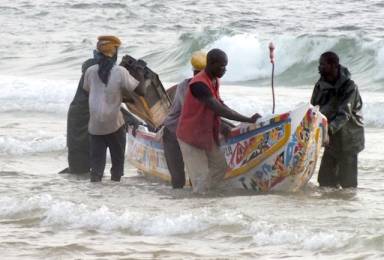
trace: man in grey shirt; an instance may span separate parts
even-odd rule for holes
[[[134,91],[140,95],[144,96],[144,71],[138,71],[139,82],[123,67],[116,65],[117,55],[117,50],[121,43],[117,37],[113,36],[98,36],[97,50],[100,54],[95,65],[88,68],[85,74],[83,88],[89,92],[89,104],[90,118],[88,126],[88,130],[90,135],[90,153],[91,175],[91,182],[98,182],[102,180],[106,162],[106,150],[109,148],[112,163],[111,174],[111,180],[116,181],[120,181],[124,168],[124,160],[126,141],[126,132],[124,126],[125,123],[120,108],[123,98],[123,93],[131,93]]]
[[[189,83],[192,78],[188,78],[179,83],[176,88],[176,92],[170,112],[164,122],[163,138],[164,148],[164,153],[166,160],[171,176],[171,182],[173,188],[182,188],[185,184],[185,177],[184,164],[181,151],[177,139],[176,134],[176,130],[178,122],[181,112],[184,101],[184,98],[188,88]],[[196,52],[192,54],[191,62],[192,66],[194,75],[195,75],[206,67],[206,54],[202,52]]]

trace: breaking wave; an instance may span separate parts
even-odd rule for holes
[[[177,74],[177,68],[181,64],[185,64],[182,72],[183,76],[190,75],[190,67],[188,60],[192,52],[201,49],[208,51],[212,48],[221,48],[227,53],[229,60],[226,74],[222,80],[229,82],[250,82],[254,84],[269,85],[271,74],[271,65],[269,59],[268,43],[272,42],[276,45],[275,53],[276,63],[275,68],[276,84],[292,86],[312,85],[318,78],[317,66],[319,57],[323,52],[331,50],[339,55],[342,64],[349,68],[352,74],[352,78],[359,84],[362,89],[379,90],[384,90],[384,71],[380,68],[384,67],[384,39],[370,39],[357,36],[339,36],[335,37],[306,35],[296,36],[279,35],[275,37],[249,34],[225,35],[210,34],[206,33],[187,34],[180,37],[177,49],[158,58],[166,61],[159,71],[164,71],[167,77],[173,78]],[[170,57],[178,57],[182,60],[174,60],[172,66],[166,66],[171,63]],[[175,75],[168,75],[173,72]]]

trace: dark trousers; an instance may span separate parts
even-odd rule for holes
[[[170,131],[166,126],[163,133],[164,153],[165,157],[171,176],[172,188],[182,188],[185,184],[185,178],[184,163],[182,155],[179,144],[177,140],[176,134]]]
[[[336,153],[326,148],[323,155],[318,176],[318,181],[320,186],[331,187],[338,187],[339,185],[343,188],[357,187],[358,166],[357,168],[358,155],[355,153]]]
[[[126,141],[126,132],[124,126],[115,132],[107,135],[90,135],[90,147],[91,175],[97,175],[102,177],[104,172],[106,161],[106,151],[108,147],[109,149],[112,163],[111,172],[111,177],[119,177],[123,176],[124,172],[124,161]]]
[[[68,157],[69,173],[78,174],[84,173],[88,173],[90,170],[90,155],[89,150],[83,151],[73,151],[68,148]]]

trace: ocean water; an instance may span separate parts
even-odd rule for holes
[[[0,259],[285,259],[382,259],[384,255],[384,176],[383,140],[384,128],[384,46],[383,25],[384,3],[379,0],[339,1],[288,0],[222,1],[164,1],[28,0],[1,0],[0,8]],[[305,189],[297,193],[256,194],[251,192],[218,190],[206,196],[194,196],[189,189],[174,191],[166,184],[142,178],[128,162],[121,184],[109,181],[108,164],[104,181],[99,184],[91,184],[87,176],[58,175],[58,171],[66,167],[66,113],[76,90],[82,63],[92,55],[97,35],[112,34],[121,37],[120,57],[125,54],[144,59],[159,76],[166,88],[191,75],[189,57],[193,51],[220,47],[229,55],[228,73],[223,77],[222,95],[227,105],[248,116],[258,111],[262,115],[271,115],[272,101],[270,86],[271,70],[268,55],[268,45],[272,40],[276,46],[275,90],[277,112],[283,112],[309,100],[313,86],[318,78],[317,67],[319,55],[328,50],[337,51],[343,65],[349,68],[363,98],[366,127],[366,148],[359,156],[359,189],[352,190],[319,189],[314,175]]]

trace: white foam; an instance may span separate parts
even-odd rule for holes
[[[145,235],[168,235],[185,234],[202,231],[216,225],[229,225],[243,223],[243,215],[230,211],[225,211],[218,215],[215,210],[203,208],[192,209],[188,211],[173,212],[163,211],[156,213],[139,211],[130,209],[122,212],[115,212],[104,205],[98,208],[93,209],[84,204],[77,204],[73,202],[57,200],[47,193],[22,200],[7,197],[0,199],[0,217],[5,218],[16,218],[19,216],[27,216],[34,212],[42,219],[41,225],[51,227],[66,229],[84,229],[108,232],[119,230],[126,230]]]
[[[312,229],[309,225],[304,227],[298,226],[293,227],[286,224],[274,224],[263,221],[256,221],[251,224],[250,233],[253,237],[254,243],[259,246],[269,246],[273,245],[278,246],[285,246],[309,250],[333,249],[340,248],[346,245],[351,235],[348,234],[330,230],[329,232],[325,232]]]
[[[377,60],[377,65],[378,69],[376,74],[374,78],[376,80],[383,80],[384,78],[384,69],[383,71],[384,65],[384,47],[381,43],[381,47],[378,49],[376,58]]]
[[[42,224],[50,226],[60,226],[65,227],[87,229],[105,231],[126,230],[145,235],[160,235],[164,236],[180,234],[186,234],[194,232],[199,232],[207,229],[217,223],[225,224],[238,222],[242,218],[230,213],[218,216],[210,210],[203,209],[192,210],[188,212],[160,212],[156,214],[146,212],[131,210],[127,210],[121,213],[111,211],[107,206],[103,206],[97,209],[90,209],[83,205],[79,205],[69,202],[56,202],[45,212],[46,218]]]
[[[249,116],[257,112],[264,116],[268,116],[272,114],[272,108],[273,106],[271,90],[270,88],[265,88],[233,86],[222,86],[222,94],[223,99],[228,106],[241,113]],[[278,85],[275,89],[275,113],[282,113],[287,112],[300,105],[309,102],[312,93],[312,89],[308,86],[307,88],[298,89],[287,87],[279,87]],[[374,92],[360,91],[363,101],[363,112],[364,122],[367,126],[374,127],[384,127],[384,115],[382,112],[384,109],[384,93],[378,92]]]
[[[77,83],[78,82],[66,80],[52,80],[33,78],[27,78],[4,76],[0,76],[1,87],[0,100],[0,112],[20,111],[27,112],[35,111],[36,112],[61,113],[62,114],[67,112],[69,104],[75,94]]]
[[[225,36],[213,43],[210,47],[223,49],[227,53],[229,61],[227,68],[227,72],[222,79],[229,82],[238,81],[243,81],[270,77],[271,73],[271,66],[269,58],[269,51],[268,47],[270,40],[255,35],[241,34],[243,35]],[[276,47],[275,52],[276,65],[275,70],[275,75],[278,75],[285,71],[295,64],[301,63],[306,64],[317,61],[321,53],[329,49],[337,43],[337,39],[327,38],[327,39],[306,37],[298,38],[294,36],[284,35],[274,37],[273,41]]]
[[[384,99],[383,102],[371,103],[365,103],[363,109],[364,114],[363,115],[365,124],[369,126],[380,127],[384,127],[384,118],[383,114],[384,108]]]
[[[69,105],[75,94],[77,82],[73,81],[61,80],[54,81],[48,80],[28,78],[17,78],[0,76],[0,80],[4,86],[0,95],[0,112],[23,112],[27,115],[34,112],[51,113],[57,114],[61,121],[65,120]],[[254,87],[228,86],[223,85],[221,89],[222,95],[226,103],[232,108],[244,114],[251,115],[256,112],[266,116],[271,114],[272,110],[272,98],[271,89],[263,87],[252,86]],[[38,133],[29,140],[24,139],[1,137],[0,142],[0,153],[9,153],[16,154],[17,150],[22,153],[34,151],[32,147],[36,147],[36,151],[49,151],[50,144],[53,150],[65,147],[63,137],[58,137],[54,139],[51,134],[51,140],[44,140],[48,146],[43,145],[41,139],[47,138]],[[287,87],[275,85],[276,108],[275,113],[281,113],[289,111],[301,103],[309,101],[313,86],[291,87]],[[380,92],[369,91],[360,89],[364,102],[363,110],[365,121],[369,126],[384,127],[384,116],[381,112],[384,108],[384,94]],[[12,143],[21,146],[18,148],[11,148]],[[61,136],[65,131],[64,127]],[[30,132],[29,128],[26,132]]]
[[[17,138],[8,136],[0,136],[0,155],[17,155],[35,153],[49,152],[60,151],[66,148],[66,139],[64,135],[48,137],[34,136],[30,136],[27,132],[25,136],[21,136]]]
[[[145,211],[131,208],[127,205],[127,209],[122,211],[103,205],[97,208],[92,208],[85,204],[55,199],[50,194],[41,194],[22,199],[17,199],[10,197],[0,197],[0,218],[16,219],[20,217],[24,218],[28,217],[41,219],[40,225],[57,229],[70,229],[93,230],[104,232],[128,231],[130,233],[148,236],[169,236],[204,232],[215,227],[236,226],[241,229],[238,234],[247,237],[251,236],[254,246],[280,246],[311,251],[331,250],[342,248],[350,243],[355,234],[334,230],[327,230],[309,224],[305,222],[281,222],[275,223],[271,220],[251,219],[239,211],[232,209],[219,209],[212,207],[189,208],[187,211],[182,209],[178,211],[168,210]]]
[[[32,196],[24,200],[16,199],[12,197],[0,197],[0,218],[17,218],[18,215],[26,216],[33,211],[39,210],[47,208],[51,204],[52,200],[51,196],[47,194],[43,194],[38,196]]]

